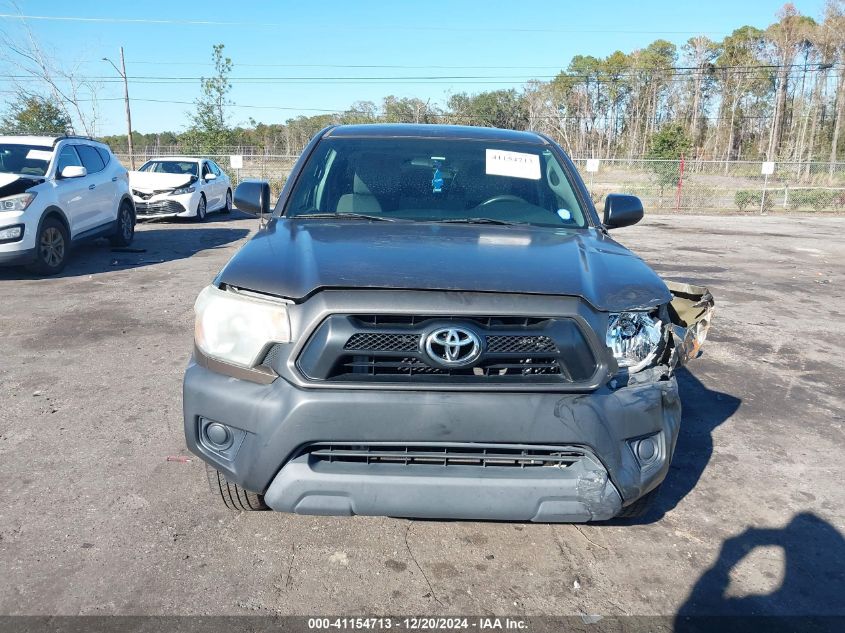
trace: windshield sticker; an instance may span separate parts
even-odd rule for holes
[[[486,174],[537,180],[541,179],[541,173],[539,156],[534,154],[492,149],[486,149]]]
[[[31,149],[27,154],[26,157],[27,160],[40,160],[47,161],[51,160],[52,156],[52,151]]]
[[[567,221],[571,220],[572,216],[571,212],[569,210],[565,209],[558,209],[557,214],[562,220]]]

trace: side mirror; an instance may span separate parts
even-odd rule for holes
[[[603,225],[608,229],[625,227],[635,224],[643,218],[644,214],[644,209],[641,201],[637,196],[618,194],[610,194],[606,196],[605,203]]]
[[[204,176],[205,181],[208,182],[216,179],[217,178],[216,174],[212,173],[209,173]]]
[[[234,204],[237,209],[252,215],[256,215],[260,216],[269,213],[270,209],[270,186],[268,182],[257,180],[245,180],[238,185],[235,191],[234,198]]]
[[[62,169],[60,174],[60,178],[67,179],[78,178],[87,176],[87,169],[83,166],[67,166]]]

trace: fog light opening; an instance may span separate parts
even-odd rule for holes
[[[653,460],[657,453],[657,448],[656,444],[652,438],[646,438],[638,441],[635,448],[638,459],[643,463],[648,463]]]
[[[232,446],[234,438],[232,431],[226,425],[216,422],[212,422],[206,426],[204,430],[205,438],[210,445],[217,450],[225,450]]]

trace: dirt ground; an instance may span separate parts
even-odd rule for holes
[[[61,277],[37,280],[14,268],[0,272],[0,614],[503,614],[609,615],[701,613],[845,614],[845,493],[842,486],[845,412],[845,218],[779,217],[648,216],[642,224],[614,233],[666,277],[708,285],[717,299],[716,320],[703,356],[680,376],[685,415],[673,466],[654,515],[636,525],[549,525],[295,516],[272,513],[232,514],[210,494],[202,461],[167,460],[185,455],[181,413],[181,376],[191,348],[193,299],[256,227],[256,220],[235,214],[229,220],[213,215],[206,224],[168,223],[140,226],[135,245],[144,253],[116,253],[103,244],[82,247]]]

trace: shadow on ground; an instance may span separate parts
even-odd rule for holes
[[[750,528],[724,542],[714,565],[699,578],[686,601],[678,611],[674,631],[681,633],[695,633],[718,630],[722,633],[763,630],[773,632],[845,630],[845,540],[835,527],[814,514],[805,512],[795,515],[785,528]],[[782,550],[784,559],[783,580],[779,587],[770,593],[734,596],[730,590],[732,571],[756,549],[762,547],[776,547]]]
[[[733,395],[709,389],[692,373],[686,368],[681,368],[676,372],[682,404],[682,420],[677,443],[670,471],[658,497],[651,520],[657,520],[677,506],[695,487],[712,457],[714,448],[713,435],[714,430],[736,413],[741,404],[741,399]]]
[[[107,240],[102,239],[83,243],[74,247],[65,270],[60,274],[49,278],[64,278],[82,276],[111,271],[148,266],[191,257],[200,252],[225,246],[245,238],[256,225],[256,218],[241,214],[230,216],[211,216],[203,224],[181,221],[160,222],[139,225],[132,245],[124,249],[111,247]],[[0,280],[33,279],[39,278],[22,267],[0,268]]]
[[[669,472],[650,511],[643,518],[612,520],[604,525],[620,525],[647,524],[659,521],[667,513],[676,507],[696,486],[713,455],[713,431],[733,415],[740,407],[741,399],[729,394],[709,389],[693,374],[683,366],[676,372],[682,404],[682,420],[677,443]]]

